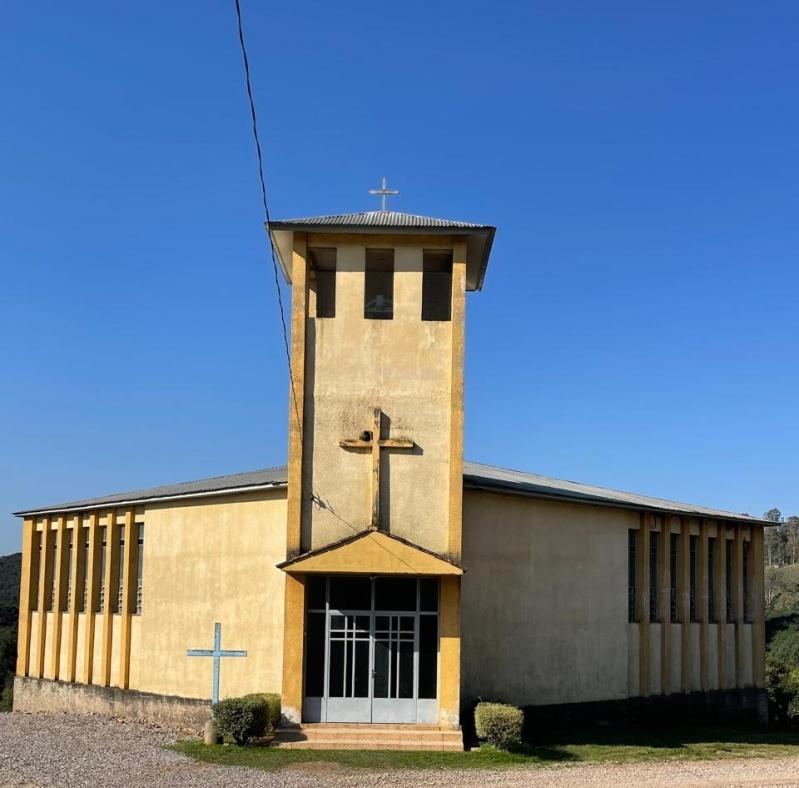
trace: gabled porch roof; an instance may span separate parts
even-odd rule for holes
[[[464,570],[461,566],[433,552],[399,537],[370,528],[339,541],[307,552],[281,563],[276,566],[289,573],[360,574],[426,575],[432,576],[462,575]]]

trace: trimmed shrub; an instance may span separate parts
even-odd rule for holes
[[[252,739],[263,735],[268,723],[268,707],[266,701],[260,696],[252,695],[250,696],[224,699],[213,706],[212,713],[218,729],[221,733],[232,737],[236,744],[241,745],[249,743]]]
[[[522,739],[523,711],[512,705],[497,703],[479,702],[475,710],[475,724],[477,736],[499,749],[507,750],[520,746]]]
[[[281,696],[277,693],[254,693],[244,696],[245,699],[255,698],[264,702],[267,708],[267,716],[266,725],[263,732],[260,734],[261,736],[273,733],[279,724],[281,715]]]

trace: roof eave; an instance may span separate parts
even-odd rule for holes
[[[355,233],[361,235],[385,235],[395,233],[405,235],[434,236],[464,236],[475,239],[479,245],[473,252],[475,276],[469,277],[467,272],[467,290],[478,291],[482,289],[489,258],[497,228],[489,225],[470,227],[417,227],[395,226],[365,226],[349,223],[325,225],[279,221],[273,221],[266,226],[283,274],[287,283],[292,284],[291,269],[291,257],[293,250],[293,236],[295,232],[313,233],[319,235],[334,235],[340,233]],[[469,261],[467,251],[467,269]]]
[[[508,482],[493,482],[479,477],[471,476],[464,474],[464,489],[474,490],[556,501],[567,501],[575,503],[639,511],[647,511],[678,516],[682,515],[704,519],[711,519],[766,526],[775,525],[775,523],[755,517],[731,512],[703,512],[692,509],[672,509],[651,504],[604,499],[598,496],[573,492],[544,491],[530,488],[525,485]]]

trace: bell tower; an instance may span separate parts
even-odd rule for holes
[[[481,289],[494,234],[493,227],[382,210],[371,212],[274,221],[269,228],[284,274],[292,286],[291,313],[292,388],[290,392],[287,523],[287,615],[285,655],[292,649],[290,615],[292,583],[304,584],[311,558],[325,551],[329,571],[332,551],[367,534],[388,553],[408,545],[455,568],[460,566],[463,471],[463,385],[465,292]],[[341,571],[379,572],[359,559],[342,565]],[[295,644],[301,662],[303,645]],[[383,185],[380,196],[392,193]],[[406,574],[426,573],[417,569]]]

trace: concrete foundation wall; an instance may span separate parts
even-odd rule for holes
[[[199,732],[210,715],[210,703],[181,697],[157,695],[127,690],[41,679],[16,677],[14,684],[14,711],[25,712],[69,712],[102,714],[130,720],[146,720],[193,733]]]

